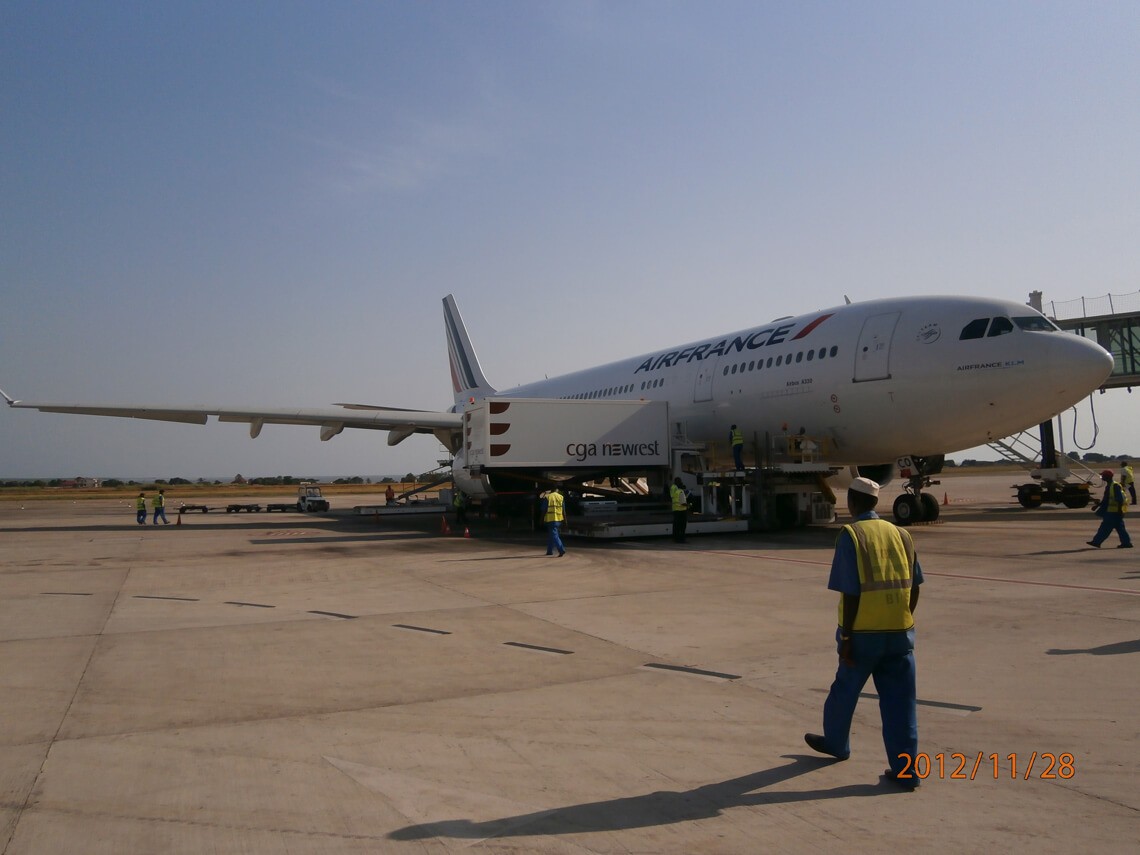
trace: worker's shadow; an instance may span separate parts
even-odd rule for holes
[[[686,791],[661,791],[630,797],[591,802],[478,822],[465,819],[454,819],[408,826],[389,833],[388,838],[396,840],[413,840],[440,837],[485,839],[510,836],[533,836],[612,831],[680,823],[719,816],[727,808],[876,795],[904,792],[883,778],[876,784],[849,785],[835,788],[772,793],[754,792],[786,781],[834,762],[813,756],[784,755],[792,760],[785,765]]]
[[[1140,639],[1108,644],[1086,649],[1050,649],[1046,651],[1046,655],[1071,655],[1076,654],[1101,655],[1116,655],[1134,653],[1140,653]]]

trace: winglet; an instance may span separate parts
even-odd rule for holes
[[[454,395],[454,400],[457,405],[466,402],[468,398],[480,398],[494,394],[496,390],[486,380],[452,294],[443,299],[445,325]]]
[[[0,389],[0,395],[2,395],[7,402],[9,406],[16,406],[19,402],[8,395],[4,390]]]

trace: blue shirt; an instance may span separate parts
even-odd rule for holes
[[[832,563],[828,589],[858,597],[861,593],[855,544],[848,532],[844,529],[838,537]],[[921,585],[924,580],[920,564],[916,553],[912,584]],[[870,511],[855,518],[854,522],[879,518],[875,511]]]

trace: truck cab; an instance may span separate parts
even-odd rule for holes
[[[315,485],[307,484],[298,487],[298,493],[297,510],[301,512],[324,512],[329,510],[330,506],[328,501],[322,495],[320,487]]]

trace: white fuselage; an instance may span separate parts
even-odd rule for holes
[[[749,437],[801,432],[826,440],[826,458],[840,464],[886,463],[904,455],[935,455],[980,445],[1041,423],[1083,399],[1110,375],[1113,359],[1100,345],[1061,331],[1030,307],[1009,301],[954,297],[922,297],[872,301],[829,309],[699,341],[500,392],[504,396],[562,398],[667,400],[672,422],[694,442],[723,442],[732,423]]]

